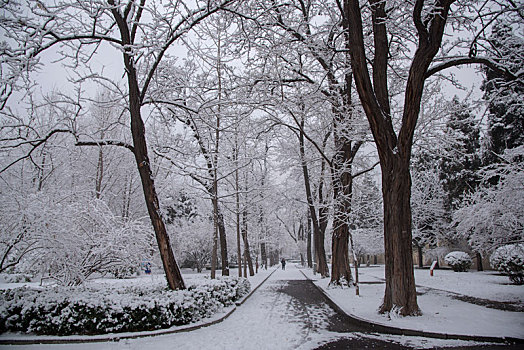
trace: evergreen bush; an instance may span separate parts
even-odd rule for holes
[[[449,253],[445,257],[445,262],[456,272],[465,272],[470,268],[472,264],[472,260],[470,256],[466,253],[461,251],[454,251]]]
[[[524,284],[524,244],[521,243],[517,244],[512,244],[503,246],[496,249],[490,258],[490,262],[493,267],[507,275],[512,283],[519,285]]]

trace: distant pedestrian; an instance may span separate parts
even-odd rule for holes
[[[285,258],[282,258],[281,261],[282,266],[282,270],[285,270],[286,261]]]

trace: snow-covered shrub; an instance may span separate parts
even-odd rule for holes
[[[456,272],[465,272],[470,268],[472,264],[472,260],[470,256],[466,253],[461,251],[454,251],[449,253],[445,257],[445,262]]]
[[[517,244],[513,244],[502,246],[496,249],[490,258],[491,266],[508,275],[512,283],[520,285],[524,284],[524,244],[521,243]]]
[[[223,277],[216,280],[209,280],[190,286],[187,290],[177,291],[168,290],[162,285],[151,286],[115,287],[105,285],[101,287],[91,286],[64,287],[60,286],[42,290],[19,288],[0,292],[0,332],[8,331],[55,335],[86,334],[100,334],[118,332],[153,330],[191,323],[208,316],[233,303],[250,290],[249,280],[243,278]]]
[[[31,282],[33,276],[29,275],[30,274],[14,273],[4,273],[0,275],[0,279],[3,279],[5,282],[10,283],[20,283]]]
[[[118,277],[124,276],[138,267],[144,258],[148,258],[151,250],[152,234],[150,229],[140,220],[125,219],[113,213],[106,202],[98,199],[78,197],[76,201],[53,203],[46,198],[34,197],[41,200],[40,207],[46,208],[44,212],[34,209],[26,216],[32,230],[39,230],[39,235],[34,239],[38,248],[24,255],[34,272],[50,278],[62,285],[79,285],[94,274],[112,274]],[[22,262],[20,267],[22,271],[26,264]]]

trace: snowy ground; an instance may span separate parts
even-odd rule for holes
[[[89,280],[85,283],[87,286],[103,288],[104,285],[119,286],[131,286],[157,284],[167,283],[163,274],[163,271],[159,270],[154,273],[149,275],[143,274],[140,275],[122,279],[110,278],[96,278]],[[209,276],[210,272],[208,271],[203,271],[202,273],[198,273],[194,270],[188,268],[181,270],[185,283],[190,284],[193,282],[199,283],[198,281]],[[0,290],[15,288],[26,286],[33,288],[41,288],[41,282],[37,281],[33,282],[15,283],[9,283],[4,280],[4,275],[0,274]],[[258,274],[249,278],[250,283],[255,287],[273,270],[264,270],[260,269]],[[238,275],[238,269],[230,269],[230,276],[234,277]],[[44,287],[51,284],[52,280],[43,281]],[[221,276],[221,271],[217,270],[217,276]]]
[[[304,275],[291,263],[285,271],[279,269],[249,298],[226,319],[220,323],[188,332],[101,343],[4,346],[16,349],[73,349],[84,350],[103,349],[112,350],[135,349],[145,350],[150,349],[269,349],[314,349],[323,344],[339,340],[349,339],[367,344],[378,342],[385,348],[384,344],[400,344],[418,349],[451,346],[464,346],[475,347],[476,343],[468,342],[360,333],[341,333],[333,330],[331,323],[335,312],[321,298],[321,294],[309,283],[305,279]],[[254,286],[272,271],[265,271],[250,279]],[[341,291],[346,295],[345,299],[351,300],[352,289]],[[306,290],[299,290],[302,285]],[[421,319],[424,324],[428,320]],[[320,284],[325,282],[321,279]]]
[[[359,268],[360,290],[360,296],[355,296],[355,288],[345,289],[328,289],[329,278],[319,279],[319,275],[313,275],[310,270],[304,270],[310,278],[314,279],[316,284],[325,290],[329,295],[342,309],[348,313],[373,322],[395,327],[451,334],[476,335],[502,337],[514,337],[524,339],[524,312],[515,312],[505,311],[489,308],[458,300],[453,297],[455,293],[480,298],[523,305],[524,297],[524,286],[509,285],[509,279],[492,271],[484,272],[476,272],[456,273],[450,270],[435,270],[433,278],[429,274],[429,270],[415,270],[415,278],[417,286],[418,298],[418,303],[424,315],[417,317],[394,317],[390,318],[378,314],[377,310],[382,300],[385,286],[383,282],[384,274],[383,266]]]

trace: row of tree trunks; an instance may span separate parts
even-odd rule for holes
[[[308,167],[305,159],[304,136],[303,128],[304,122],[302,119],[299,135],[299,146],[306,194],[311,219],[313,227],[313,238],[315,249],[315,262],[317,263],[316,270],[322,277],[329,277],[329,272],[324,245],[324,233],[320,228],[313,199],[313,195],[311,189]]]
[[[354,157],[360,147],[361,143],[357,143],[353,146],[352,142],[344,132],[344,124],[350,119],[350,96],[345,96],[346,105],[343,109],[345,113],[335,111],[334,126],[334,133],[335,155],[333,161],[332,181],[333,187],[334,210],[332,244],[332,271],[330,285],[337,286],[350,286],[353,280],[349,263],[350,219],[353,182],[352,165]],[[351,76],[346,76],[347,84],[351,83]]]

